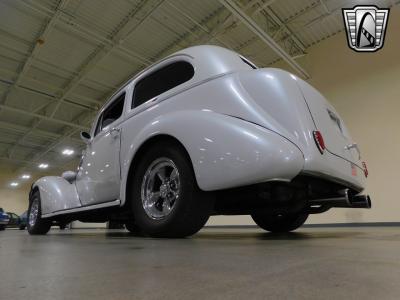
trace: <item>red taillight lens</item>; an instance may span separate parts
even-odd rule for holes
[[[362,162],[362,164],[364,172],[365,177],[368,177],[368,170],[366,162]]]
[[[320,131],[313,131],[313,134],[315,142],[321,154],[323,154],[326,147],[325,146],[324,140]]]

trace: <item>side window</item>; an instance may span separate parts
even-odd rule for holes
[[[102,130],[109,125],[121,117],[123,111],[125,96],[125,92],[118,97],[112,103],[102,114],[99,118],[97,123],[95,132],[95,136]]]
[[[139,81],[135,86],[133,95],[132,108],[136,107],[153,98],[185,82],[190,80],[194,75],[194,69],[192,65],[187,62],[182,61],[178,62],[172,63],[158,70],[144,78]]]

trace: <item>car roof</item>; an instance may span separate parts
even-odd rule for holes
[[[195,67],[195,74],[191,82],[200,82],[209,78],[224,74],[242,70],[252,70],[252,63],[239,54],[231,50],[222,47],[211,45],[200,45],[198,46],[188,47],[172,54],[152,64],[136,74],[128,80],[110,96],[99,111],[102,111],[118,93],[133,81],[144,73],[156,67],[165,61],[175,57],[187,57],[191,58],[191,62]]]

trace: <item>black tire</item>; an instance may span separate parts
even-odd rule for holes
[[[51,222],[45,219],[41,219],[41,202],[40,195],[39,191],[34,191],[36,192],[33,192],[31,197],[28,212],[28,219],[27,226],[29,234],[34,235],[45,235],[49,231],[51,226]],[[37,200],[38,204],[38,212],[36,220],[34,224],[32,226],[30,223],[30,213],[32,208],[33,202],[34,204]]]
[[[0,231],[4,231],[6,227],[6,225],[2,224],[0,226]]]
[[[280,233],[289,232],[295,230],[304,224],[308,217],[308,213],[299,213],[295,214],[287,214],[273,215],[253,214],[251,215],[256,224],[263,229],[271,232]]]
[[[20,225],[19,228],[19,230],[23,230],[27,227],[24,225]]]
[[[208,220],[213,204],[213,198],[211,194],[201,191],[197,185],[191,162],[185,150],[182,146],[169,142],[163,142],[158,144],[144,153],[135,169],[135,173],[133,177],[131,199],[135,223],[143,234],[153,237],[181,238],[192,235],[199,231]],[[142,203],[141,190],[142,184],[145,179],[145,174],[148,168],[156,161],[161,158],[165,158],[172,161],[179,173],[180,186],[179,191],[179,197],[177,198],[173,208],[168,215],[158,219],[151,218],[146,212]]]
[[[137,225],[133,220],[128,220],[130,221],[125,222],[125,226],[126,230],[127,230],[132,234],[136,235],[140,235],[141,233],[140,229]]]

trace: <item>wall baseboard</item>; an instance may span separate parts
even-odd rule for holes
[[[400,227],[400,222],[365,222],[361,223],[332,223],[310,224],[306,224],[301,227],[303,228],[334,228],[357,227]],[[223,228],[230,229],[255,229],[259,227],[256,225],[207,225],[203,228],[214,229],[219,229]],[[74,230],[78,229],[108,229],[104,227],[98,226],[100,227],[78,227],[70,228]]]
[[[365,222],[361,223],[332,223],[310,224],[306,224],[301,227],[303,228],[310,228],[331,227],[400,227],[400,222]],[[256,225],[208,225],[204,227],[207,228],[258,228],[258,226]]]

